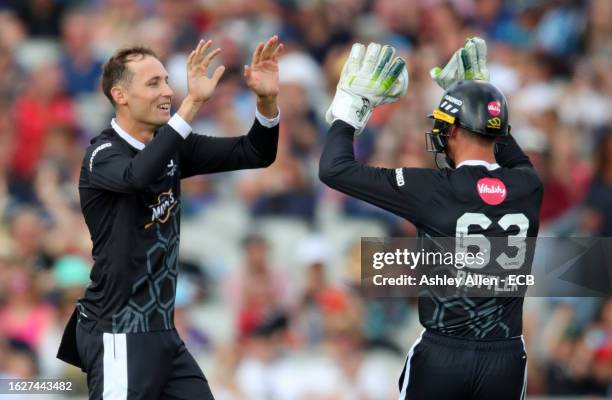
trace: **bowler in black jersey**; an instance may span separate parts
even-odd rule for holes
[[[251,64],[244,68],[246,84],[258,98],[255,119],[247,135],[235,137],[219,138],[193,133],[190,125],[201,107],[210,99],[225,69],[221,65],[210,75],[207,69],[221,49],[210,51],[211,41],[201,41],[187,59],[188,93],[175,114],[171,116],[172,91],[165,68],[152,50],[141,46],[118,50],[103,67],[102,90],[116,109],[116,117],[110,123],[110,127],[94,138],[85,153],[79,183],[81,207],[92,238],[94,263],[91,273],[91,281],[66,328],[58,354],[59,358],[86,371],[90,399],[213,399],[207,380],[175,330],[174,318],[180,226],[180,180],[194,175],[268,166],[276,159],[279,117],[276,99],[279,91],[278,59],[283,47],[275,36],[255,48]]]

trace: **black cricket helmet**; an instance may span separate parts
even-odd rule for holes
[[[508,119],[508,111],[506,99],[502,92],[493,85],[485,81],[477,80],[463,80],[454,83],[446,90],[438,107],[429,117],[435,120],[432,131],[427,133],[429,151],[437,153],[445,152],[448,138],[452,125],[456,125],[474,133],[491,137],[499,137],[508,135],[510,130]]]

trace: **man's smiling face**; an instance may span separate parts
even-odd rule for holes
[[[162,63],[156,58],[148,55],[128,62],[126,65],[129,70],[129,75],[126,80],[118,85],[122,87],[123,100],[120,104],[126,105],[132,118],[141,124],[148,125],[156,128],[167,123],[170,117],[170,107],[172,98],[174,93],[168,84],[168,74]]]

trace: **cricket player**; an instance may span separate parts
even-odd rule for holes
[[[173,94],[165,68],[152,50],[142,47],[120,49],[104,65],[102,79],[102,90],[114,107],[116,116],[110,122],[110,127],[94,138],[86,151],[81,170],[79,185],[81,208],[92,238],[94,263],[91,273],[91,281],[66,328],[57,357],[82,368],[86,372],[90,399],[152,400],[157,399],[213,399],[207,380],[174,328],[174,308],[179,256],[181,179],[196,175],[241,169],[268,167],[276,158],[280,116],[276,99],[279,91],[278,59],[283,47],[275,36],[256,47],[250,65],[244,67],[245,82],[258,99],[254,121],[247,135],[228,138],[209,137],[192,132],[191,124],[201,107],[210,100],[224,71],[222,65],[209,74],[209,65],[222,50],[210,51],[211,41],[200,41],[187,60],[188,93],[174,115],[171,109]]]
[[[487,82],[486,45],[482,39],[472,37],[453,57],[444,69],[436,68],[431,71],[432,77],[446,90],[438,106],[430,117],[434,123],[428,138],[432,151],[444,155],[450,168],[437,169],[411,168],[386,169],[367,166],[356,162],[353,150],[354,136],[361,132],[373,110],[378,105],[394,101],[407,90],[408,78],[403,59],[393,59],[394,49],[388,46],[355,44],[343,69],[336,93],[326,118],[331,124],[320,162],[320,179],[330,187],[383,208],[413,222],[422,238],[456,238],[477,237],[484,242],[496,237],[508,238],[509,247],[521,247],[527,238],[537,236],[543,188],[528,158],[510,135],[506,98],[496,87]],[[409,351],[399,382],[400,400],[443,400],[447,399],[516,400],[524,398],[526,386],[526,355],[522,338],[522,296],[494,297],[442,296],[434,291],[425,291],[418,302],[419,320],[426,330]],[[518,251],[491,261],[486,268],[513,268],[532,261],[523,252]]]

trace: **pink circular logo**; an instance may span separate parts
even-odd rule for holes
[[[501,112],[501,105],[499,101],[492,101],[488,103],[488,112],[493,116],[499,116]]]
[[[505,185],[500,179],[494,178],[481,178],[477,183],[477,189],[478,193],[481,198],[486,204],[493,205],[497,205],[503,202],[507,195],[507,190]]]

